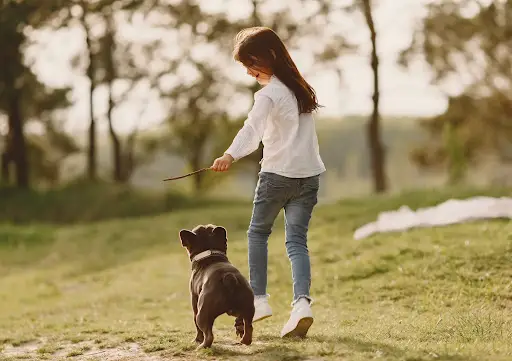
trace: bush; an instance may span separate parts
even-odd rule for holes
[[[45,222],[56,223],[72,223],[96,221],[105,219],[134,217],[157,214],[192,207],[197,207],[211,202],[223,203],[217,200],[193,198],[178,192],[152,192],[136,190],[130,187],[106,183],[98,183],[76,182],[64,187],[45,191],[29,190],[21,190],[13,188],[0,188],[0,222],[19,223]]]

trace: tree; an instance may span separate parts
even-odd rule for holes
[[[96,128],[94,100],[94,94],[96,87],[95,77],[96,73],[95,64],[95,52],[93,38],[91,32],[90,19],[96,9],[104,6],[103,2],[109,2],[104,0],[97,2],[90,2],[86,0],[74,0],[70,2],[61,0],[46,0],[44,4],[35,0],[21,2],[26,6],[31,7],[32,11],[37,14],[36,18],[39,26],[49,29],[60,29],[78,24],[83,28],[86,47],[85,51],[86,55],[87,63],[85,72],[90,82],[89,91],[89,123],[87,157],[88,161],[87,172],[89,180],[95,180],[97,176],[96,133]],[[35,4],[40,4],[38,9]],[[77,63],[76,59],[72,62]],[[39,14],[36,13],[39,9]]]
[[[77,54],[73,60],[75,67],[82,70],[89,81],[89,117],[87,159],[87,174],[89,179],[94,181],[98,178],[97,143],[97,128],[100,115],[97,113],[94,96],[96,90],[103,86],[107,87],[108,101],[107,111],[105,115],[108,125],[109,134],[112,144],[113,169],[112,177],[115,182],[127,182],[127,176],[133,171],[123,169],[127,155],[123,153],[123,140],[114,127],[113,115],[116,107],[126,100],[137,81],[143,79],[148,72],[144,65],[139,67],[135,66],[133,59],[138,52],[132,48],[132,44],[128,42],[121,43],[117,38],[117,25],[116,18],[122,18],[129,21],[130,17],[136,14],[143,14],[158,7],[158,3],[150,0],[129,0],[125,1],[111,0],[90,1],[86,0],[74,0],[56,16],[46,22],[55,29],[78,27],[83,30],[84,38],[84,48]],[[131,83],[121,95],[113,94],[118,81],[123,81]],[[130,147],[134,146],[137,130],[128,136],[126,145]]]
[[[376,6],[376,2],[372,0],[353,0],[353,2],[340,9],[350,16],[354,16],[357,14],[362,14],[369,33],[370,46],[369,59],[373,77],[372,81],[373,89],[372,102],[373,104],[372,111],[367,124],[367,139],[373,184],[374,192],[381,193],[387,191],[387,182],[385,156],[385,151],[382,139],[380,108],[380,84],[379,63],[378,40],[378,35],[375,23],[374,16]]]
[[[6,4],[3,3],[0,12],[0,46],[2,50],[0,53],[0,98],[8,118],[8,129],[7,138],[4,151],[2,155],[2,163],[3,177],[7,179],[9,171],[9,165],[12,161],[15,165],[16,182],[17,186],[25,188],[29,186],[29,173],[26,152],[26,142],[24,132],[23,119],[21,105],[21,93],[23,85],[23,76],[29,71],[24,64],[22,55],[21,48],[25,41],[25,37],[21,30],[18,26],[18,22],[32,9],[26,7],[21,4],[11,2]]]
[[[490,152],[498,155],[501,161],[507,162],[512,160],[510,150],[510,143],[505,140],[510,136],[505,133],[498,134],[494,128],[489,126],[491,118],[499,119],[505,113],[500,108],[500,102],[492,97],[476,99],[464,94],[449,98],[447,110],[438,116],[420,120],[420,126],[428,133],[429,137],[427,141],[412,150],[411,158],[420,168],[438,170],[448,170],[448,180],[450,184],[457,184],[463,181],[470,166],[475,165],[486,157]]]
[[[74,139],[69,135],[61,131],[52,123],[44,123],[45,131],[43,134],[31,133],[27,134],[27,151],[31,174],[31,179],[39,185],[44,185],[51,187],[58,185],[61,178],[61,168],[63,161],[69,156],[82,150],[76,143]]]
[[[81,0],[79,7],[75,7],[75,9],[80,9],[80,23],[83,29],[86,47],[87,66],[86,71],[87,78],[89,79],[89,119],[87,163],[87,173],[90,181],[95,181],[97,178],[97,144],[96,140],[97,136],[95,115],[94,94],[96,87],[96,83],[95,79],[96,75],[95,61],[90,26],[88,23],[88,16],[90,12],[88,1]]]
[[[222,132],[229,115],[219,106],[215,106],[215,102],[218,101],[218,91],[222,86],[220,80],[215,78],[215,71],[206,64],[196,62],[195,66],[200,73],[198,80],[189,85],[182,84],[168,94],[172,102],[172,111],[168,120],[171,128],[171,149],[177,154],[184,156],[191,169],[197,170],[203,167],[211,161],[207,155],[212,143],[217,143],[216,138],[222,136]],[[194,188],[197,193],[204,191],[203,174],[199,173],[194,176]]]
[[[447,91],[448,107],[444,114],[422,121],[422,126],[429,131],[431,138],[430,142],[415,150],[411,157],[422,167],[433,167],[446,166],[451,174],[450,181],[457,181],[463,179],[464,167],[459,170],[460,164],[473,164],[487,154],[495,156],[502,161],[511,161],[510,150],[512,146],[512,64],[510,55],[512,40],[512,0],[498,0],[487,2],[473,0],[451,1],[435,1],[427,6],[427,15],[419,24],[413,36],[411,44],[401,55],[400,63],[409,67],[416,59],[423,59],[429,64],[434,73],[433,82],[443,88],[447,81],[458,80],[466,85],[456,93]],[[458,144],[460,150],[454,152],[454,144]]]
[[[105,28],[103,36],[99,39],[98,64],[98,70],[103,70],[103,76],[98,76],[96,82],[105,85],[108,89],[108,101],[106,118],[108,123],[109,134],[112,145],[113,169],[113,180],[117,182],[127,182],[134,169],[134,156],[135,142],[137,138],[138,126],[127,136],[123,145],[123,139],[115,129],[113,115],[117,106],[128,100],[131,92],[135,90],[138,84],[149,82],[149,88],[156,88],[155,84],[150,81],[148,72],[144,67],[136,65],[133,60],[137,55],[136,43],[128,41],[123,42],[117,38],[117,29],[118,25],[114,17],[121,12],[129,14],[135,12],[142,3],[141,1],[133,0],[129,9],[117,9],[119,2],[114,2],[109,6],[103,8],[102,15]],[[128,84],[120,94],[115,94],[115,86],[122,82]]]
[[[164,147],[186,159],[189,168],[195,170],[211,164],[214,156],[213,151],[223,142],[226,126],[230,117],[228,113],[230,103],[241,87],[234,82],[226,81],[229,77],[229,52],[220,51],[227,46],[234,35],[236,27],[235,23],[228,21],[226,14],[213,14],[204,12],[194,1],[182,1],[177,4],[163,7],[158,6],[151,9],[152,15],[158,14],[168,29],[165,36],[160,36],[145,44],[141,53],[145,55],[143,67],[153,70],[146,75],[151,84],[156,84],[167,107],[169,116],[166,121],[169,133]],[[205,190],[208,185],[204,180],[203,174],[196,174],[193,178],[193,188],[198,193]],[[163,38],[173,39],[180,45],[171,52],[161,50],[169,47]],[[207,54],[197,50],[202,47]],[[147,63],[156,65],[151,67]]]
[[[27,42],[26,32],[42,25],[46,17],[59,10],[62,5],[60,1],[49,1],[43,4],[36,1],[12,2],[0,3],[0,47],[2,51],[0,55],[0,109],[7,113],[8,123],[8,129],[2,157],[2,177],[4,181],[10,181],[10,164],[14,162],[16,184],[19,188],[29,188],[29,166],[27,154],[27,143],[24,128],[25,122],[31,118],[38,118],[51,107],[65,106],[67,90],[57,91],[58,92],[47,91],[45,86],[39,82],[25,62],[22,52],[22,48]]]
[[[243,123],[238,119],[227,126],[227,119],[237,119],[238,115],[230,111],[235,99],[249,98],[260,87],[254,83],[249,86],[246,82],[236,82],[233,72],[243,72],[239,65],[232,64],[231,51],[235,34],[244,27],[266,25],[277,31],[291,50],[301,48],[306,43],[315,44],[312,52],[321,60],[324,65],[338,58],[339,52],[344,50],[346,43],[338,32],[330,32],[328,40],[318,35],[326,32],[325,24],[314,21],[316,9],[293,15],[289,11],[291,7],[302,6],[301,1],[290,2],[283,8],[273,11],[264,11],[260,8],[269,5],[270,1],[252,1],[253,10],[249,18],[232,21],[225,12],[207,12],[195,1],[185,0],[174,4],[163,6],[159,3],[148,8],[148,18],[157,19],[160,29],[165,28],[165,35],[160,35],[143,47],[149,51],[138,51],[143,55],[144,63],[139,65],[148,70],[147,78],[158,87],[169,109],[168,123],[172,140],[172,150],[184,155],[192,169],[209,165],[217,154],[212,153],[220,144],[229,145],[216,127],[228,127],[230,132]],[[164,39],[172,39],[180,45],[171,52],[161,51],[169,46]],[[196,191],[205,187],[204,179],[200,173],[194,180]],[[244,159],[245,162],[258,162],[262,158],[256,153]],[[311,24],[307,28],[299,25],[310,20]]]
[[[121,182],[123,177],[122,173],[121,154],[121,143],[119,137],[114,128],[112,114],[115,106],[114,95],[114,84],[117,77],[114,55],[116,49],[115,34],[116,30],[112,13],[112,9],[106,10],[105,18],[106,28],[103,43],[103,51],[105,58],[105,81],[108,87],[108,104],[107,117],[110,137],[112,142],[113,153],[113,179],[117,182]]]
[[[385,171],[385,156],[381,138],[379,105],[380,99],[379,74],[379,60],[377,44],[377,33],[374,22],[373,15],[373,2],[370,0],[361,0],[360,3],[370,34],[371,44],[372,49],[371,54],[371,66],[373,74],[373,110],[368,125],[368,142],[370,151],[374,186],[374,190],[378,193],[383,192],[387,189]]]
[[[355,44],[348,41],[337,25],[335,19],[341,17],[361,17],[369,31],[370,46],[369,61],[373,74],[373,93],[372,97],[373,107],[367,126],[367,137],[374,191],[378,193],[386,191],[387,187],[387,180],[385,168],[385,153],[382,139],[379,107],[380,103],[378,36],[374,20],[374,10],[376,6],[375,2],[371,0],[356,0],[344,2],[334,2],[326,0],[320,0],[316,9],[307,19],[308,24],[312,23],[318,26],[314,33],[318,34],[330,28],[335,32],[330,36],[330,41],[324,44],[316,58],[321,66],[327,64],[337,71],[341,80],[341,74],[337,62],[343,54],[360,50],[362,44]]]
[[[69,106],[68,94],[70,89],[66,88],[58,89],[48,89],[44,84],[40,83],[32,72],[28,71],[23,76],[25,85],[20,92],[23,124],[38,123],[43,134],[28,133],[24,132],[27,167],[30,171],[30,179],[34,182],[47,181],[53,184],[57,181],[60,164],[64,158],[73,153],[78,152],[79,148],[71,137],[62,130],[62,126],[58,122],[57,113]],[[3,154],[2,170],[3,184],[11,184],[10,168],[9,164],[14,160],[10,149],[6,148]]]

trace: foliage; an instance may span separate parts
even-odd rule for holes
[[[12,177],[10,176],[11,164],[15,166],[16,182],[18,186],[27,187],[29,183],[29,163],[26,149],[27,145],[25,138],[25,125],[30,121],[43,122],[43,129],[52,129],[47,133],[51,137],[62,140],[68,138],[67,143],[72,143],[66,134],[56,129],[55,125],[48,125],[52,120],[54,110],[66,108],[69,104],[68,97],[69,88],[55,89],[49,89],[39,81],[23,57],[23,48],[28,45],[27,34],[32,30],[43,25],[46,18],[59,10],[63,3],[59,1],[49,1],[42,3],[35,1],[16,2],[12,1],[3,1],[0,8],[0,46],[2,50],[0,57],[0,112],[6,114],[8,121],[8,126],[2,154],[2,177],[5,182],[10,182]],[[36,168],[43,169],[48,155],[39,155],[33,164]],[[36,170],[35,176],[39,175]]]
[[[237,31],[244,27],[265,25],[272,27],[283,39],[289,48],[294,49],[300,48],[304,42],[315,38],[318,44],[312,52],[326,63],[332,59],[324,54],[329,45],[332,53],[333,46],[318,40],[318,34],[325,29],[325,24],[313,23],[307,28],[298,25],[306,19],[312,20],[316,17],[311,11],[298,17],[289,11],[294,5],[293,0],[283,8],[272,11],[262,11],[269,1],[252,1],[253,9],[249,17],[233,21],[223,12],[212,13],[204,10],[201,5],[191,1],[182,1],[177,4],[162,8],[157,6],[148,11],[164,15],[161,21],[168,25],[167,38],[172,38],[181,46],[172,52],[165,53],[160,50],[164,42],[161,37],[152,41],[146,47],[154,62],[169,64],[165,67],[160,66],[149,76],[158,87],[162,96],[166,98],[169,111],[168,121],[171,141],[168,142],[170,149],[185,157],[193,170],[210,165],[214,158],[222,154],[211,151],[224,150],[230,144],[226,141],[228,134],[234,136],[241,122],[236,120],[230,125],[230,119],[238,119],[238,114],[233,112],[233,98],[251,94],[259,87],[243,82],[239,82],[233,72],[243,73],[243,69],[233,67],[231,58],[232,40]],[[205,189],[204,179],[200,173],[195,179],[195,190],[200,191]],[[345,44],[339,34],[335,38],[340,51]],[[255,153],[243,162],[256,162],[260,160]],[[248,112],[240,107],[237,112]]]
[[[441,140],[445,123],[449,123],[457,142],[462,147],[460,156],[464,158],[463,162],[472,162],[486,154],[494,155],[502,161],[510,161],[512,144],[512,95],[512,63],[509,55],[512,38],[512,1],[507,0],[491,1],[486,4],[480,1],[473,0],[459,1],[433,1],[427,6],[428,14],[415,32],[410,47],[401,54],[401,63],[407,65],[414,61],[420,53],[432,68],[435,76],[434,81],[442,86],[447,81],[463,80],[467,84],[459,94],[449,96],[448,108],[445,113],[437,117],[423,121],[423,125],[432,135],[433,141],[421,149],[416,150],[413,158],[422,166],[440,166],[446,160],[449,149]]]
[[[84,180],[77,180],[64,186],[57,186],[44,190],[18,190],[7,187],[0,188],[0,223],[24,224],[35,223],[68,224],[86,223],[121,218],[134,218],[151,215],[157,215],[162,213],[214,205],[219,206],[228,203],[232,204],[237,202],[212,198],[195,199],[178,192],[154,192],[137,190],[124,185],[109,183],[96,182],[92,183]]]
[[[370,116],[367,122],[366,141],[369,150],[370,164],[370,171],[372,175],[373,189],[376,193],[385,192],[388,188],[385,162],[386,156],[385,151],[385,147],[382,140],[382,135],[380,109],[380,102],[381,92],[379,66],[378,34],[377,27],[374,20],[378,2],[371,0],[355,0],[344,2],[335,2],[322,0],[318,13],[314,16],[323,20],[324,23],[332,24],[332,15],[341,13],[352,18],[362,18],[367,28],[370,47],[368,55],[368,62],[371,67],[372,73],[372,88],[373,92],[372,97],[373,108]],[[343,36],[338,36],[334,43],[334,47],[328,46],[323,54],[330,63],[335,62],[347,51],[360,50],[356,45],[346,41]]]

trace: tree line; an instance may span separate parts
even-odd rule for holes
[[[359,51],[337,24],[335,14],[359,18],[367,27],[369,44],[368,65],[373,71],[373,109],[367,122],[367,139],[374,190],[383,193],[387,188],[385,153],[381,132],[378,32],[374,19],[378,1],[362,0],[340,3],[323,0],[311,0],[306,7],[301,0],[287,0],[280,9],[268,11],[269,0],[250,0],[250,13],[236,20],[225,11],[213,12],[201,2],[189,0],[167,2],[160,0],[28,0],[24,1],[2,0],[0,10],[0,114],[5,116],[7,126],[2,135],[1,176],[2,184],[28,188],[42,182],[52,185],[58,184],[60,163],[71,154],[85,151],[87,160],[84,177],[91,181],[98,181],[98,126],[106,123],[112,151],[111,180],[121,183],[127,182],[135,169],[157,150],[164,149],[184,157],[191,169],[197,169],[211,162],[211,156],[224,150],[244,120],[229,113],[229,105],[238,99],[248,99],[258,87],[232,78],[233,66],[230,56],[234,34],[246,26],[268,26],[275,30],[291,49],[301,49],[307,42],[316,44],[308,48],[316,67],[341,73],[339,61],[344,55]],[[400,63],[407,67],[415,58],[422,57],[434,71],[438,83],[469,68],[475,68],[475,81],[460,94],[451,98],[446,113],[435,118],[422,120],[422,126],[432,134],[433,141],[412,151],[411,158],[422,167],[449,167],[454,180],[463,178],[464,164],[474,160],[481,150],[492,150],[509,160],[512,134],[510,116],[510,57],[506,56],[511,34],[512,1],[495,1],[483,6],[477,0],[430,2],[427,16],[419,23],[410,46],[401,54]],[[74,71],[88,78],[88,127],[85,147],[79,146],[77,139],[63,129],[71,102],[70,88],[52,88],[41,82],[26,55],[36,32],[79,28],[84,46],[71,61]],[[164,123],[153,132],[143,132],[139,123],[127,134],[118,133],[114,120],[116,111],[140,90],[156,94],[164,106],[167,116]],[[142,41],[125,36],[121,30],[122,24],[143,23],[159,31],[157,35],[147,37]],[[105,90],[108,98],[106,114],[99,114],[96,94],[100,88]],[[207,179],[198,174],[194,180],[195,189],[199,191],[208,187]],[[260,159],[261,149],[243,162],[255,164]],[[38,124],[40,132],[27,132],[30,124]],[[478,3],[470,17],[463,9]],[[303,10],[300,16],[290,10],[298,7]],[[482,57],[473,57],[475,46]],[[206,57],[196,50],[205,49]],[[465,112],[470,105],[475,111]],[[194,74],[189,79],[182,74]]]
[[[430,136],[429,141],[412,150],[411,157],[422,168],[447,169],[449,177],[449,182],[453,184],[464,181],[469,167],[484,161],[491,155],[502,163],[510,163],[512,159],[512,58],[510,54],[512,47],[512,0],[496,0],[492,1],[472,0],[437,0],[429,3],[427,7],[427,15],[415,29],[410,46],[400,54],[400,63],[409,67],[418,57],[427,62],[434,74],[433,82],[441,87],[448,81],[457,81],[464,85],[462,90],[456,93],[446,91],[448,105],[445,113],[435,117],[421,120],[420,124]]]

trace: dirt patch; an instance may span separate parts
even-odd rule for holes
[[[0,359],[8,359],[40,360],[47,359],[54,360],[99,361],[161,361],[165,360],[157,355],[149,355],[144,352],[139,344],[135,343],[126,343],[113,348],[107,348],[101,349],[92,342],[88,341],[76,343],[65,343],[57,345],[48,345],[42,340],[28,342],[15,346],[11,344],[4,345],[3,349],[0,352]]]
[[[39,348],[42,342],[33,340],[33,341],[25,342],[19,345],[5,344],[0,354],[2,356],[14,358],[22,357],[27,355],[34,354]]]
[[[86,360],[90,361],[95,359],[105,361],[121,361],[125,360],[136,361],[158,361],[163,360],[161,357],[153,355],[148,355],[141,349],[140,345],[134,343],[130,343],[116,348],[112,348],[101,350],[91,350],[76,358],[78,360]]]

